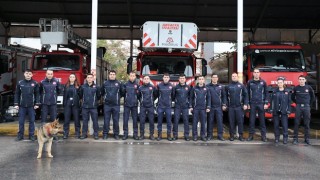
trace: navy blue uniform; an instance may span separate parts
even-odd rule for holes
[[[124,112],[123,117],[124,125],[123,123],[124,136],[128,136],[128,124],[130,112],[131,112],[131,114],[133,122],[133,135],[134,137],[138,136],[138,125],[137,118],[138,114],[137,111],[138,101],[138,97],[139,91],[138,93],[139,86],[137,82],[136,81],[132,82],[129,79],[123,86],[122,93],[124,97]]]
[[[149,83],[150,84],[145,84],[139,87],[138,92],[139,92],[140,108],[140,134],[143,138],[145,129],[145,124],[146,116],[148,116],[150,128],[150,135],[153,135],[154,133],[154,100],[156,99],[157,95],[157,91],[155,87]]]
[[[302,86],[299,85],[294,88],[292,95],[292,101],[296,103],[295,123],[294,130],[294,139],[298,141],[298,132],[301,119],[301,115],[303,117],[305,133],[304,131],[304,135],[305,141],[309,142],[310,134],[310,121],[311,117],[310,108],[313,103],[315,99],[315,96],[314,91],[311,86],[308,85]]]
[[[226,88],[226,93],[228,110],[229,122],[230,125],[229,132],[231,138],[234,137],[234,136],[236,132],[236,128],[235,124],[237,121],[239,137],[240,140],[243,136],[243,126],[244,114],[243,107],[244,105],[248,105],[248,95],[247,90],[244,85],[238,82],[233,82],[229,84]]]
[[[171,120],[172,117],[171,112],[172,112],[171,108],[173,93],[173,86],[170,82],[166,83],[162,82],[159,84],[158,85],[157,90],[158,90],[157,94],[159,95],[158,100],[157,115],[158,113],[158,127],[157,125],[158,131],[158,136],[160,136],[161,138],[162,132],[162,123],[164,114],[165,112],[167,123],[167,134],[169,138],[171,135],[172,121]]]
[[[60,94],[61,90],[60,83],[56,78],[49,79],[45,78],[45,79],[41,81],[40,86],[40,93],[41,99],[40,97],[41,103],[41,123],[45,123],[47,118],[48,112],[50,115],[50,122],[54,121],[56,119],[57,113],[57,95]]]
[[[248,93],[249,97],[250,113],[249,136],[253,136],[255,132],[255,128],[256,112],[258,112],[259,123],[260,127],[261,137],[265,138],[266,136],[265,114],[264,105],[268,104],[267,97],[267,85],[265,81],[261,79],[257,80],[252,79],[248,81],[247,86]]]
[[[82,136],[86,138],[87,137],[88,127],[89,115],[90,115],[92,119],[94,132],[94,136],[98,136],[99,125],[98,124],[98,111],[97,111],[99,100],[101,96],[100,89],[100,87],[93,83],[93,84],[89,86],[89,84],[85,83],[87,84],[82,85],[80,89],[80,97],[82,100],[82,113],[83,121]]]
[[[19,81],[16,87],[16,90],[14,98],[14,104],[15,106],[19,106],[19,124],[18,139],[23,139],[24,133],[24,127],[25,117],[28,113],[29,119],[29,137],[33,137],[34,136],[35,124],[35,114],[34,107],[35,105],[40,106],[39,91],[39,86],[37,82],[31,79],[32,80],[23,80]]]
[[[79,116],[80,112],[79,110],[80,102],[79,94],[80,92],[80,88],[73,85],[69,85],[68,87],[64,86],[63,104],[64,110],[64,135],[67,136],[69,135],[70,122],[71,116],[72,114],[73,118],[75,127],[75,135],[76,137],[80,137],[80,130],[81,128]]]
[[[207,120],[206,113],[206,109],[210,109],[211,105],[211,100],[210,93],[207,87],[204,85],[201,87],[198,85],[192,89],[190,95],[190,100],[191,104],[190,108],[193,108],[193,118],[192,131],[193,137],[195,140],[198,136],[197,129],[197,125],[200,119],[201,129],[200,135],[202,139],[206,139],[206,118]]]
[[[273,115],[274,129],[275,138],[276,142],[278,140],[279,142],[280,135],[279,124],[281,119],[282,126],[283,136],[284,141],[288,139],[288,116],[291,112],[291,94],[289,90],[287,89],[280,91],[279,88],[276,88],[271,95],[270,99],[271,103],[271,111]]]
[[[106,136],[109,132],[111,115],[113,119],[113,132],[114,136],[118,136],[119,134],[119,123],[120,105],[121,91],[122,85],[120,81],[116,80],[107,80],[106,82],[105,80],[102,90],[102,96],[104,99],[104,118],[103,135]]]
[[[183,121],[184,125],[184,137],[187,138],[189,137],[189,117],[188,119],[189,112],[189,108],[190,102],[189,104],[191,89],[191,87],[185,84],[183,85],[179,84],[175,86],[173,90],[173,99],[175,103],[174,114],[174,115],[173,136],[176,137],[178,136],[178,125],[180,117],[182,116]]]
[[[225,88],[220,84],[213,84],[211,83],[207,85],[207,87],[210,92],[211,100],[210,98],[211,104],[210,111],[208,120],[207,125],[207,133],[208,139],[212,139],[213,135],[213,130],[214,118],[217,122],[218,136],[219,140],[223,138],[223,115],[222,106],[226,106],[226,99]]]

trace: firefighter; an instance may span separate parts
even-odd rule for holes
[[[254,138],[255,128],[256,112],[258,112],[259,124],[260,125],[261,139],[263,142],[267,142],[266,135],[265,115],[265,111],[268,107],[268,102],[266,97],[267,95],[267,86],[266,82],[262,79],[260,77],[260,70],[256,67],[253,72],[253,79],[249,80],[247,84],[247,87],[249,99],[249,105],[248,109],[250,109],[249,137],[248,137],[247,141],[252,141]]]
[[[200,136],[202,141],[206,141],[206,121],[207,117],[205,113],[210,112],[210,106],[211,100],[210,93],[205,85],[205,77],[200,75],[198,78],[198,83],[191,91],[190,100],[191,104],[190,105],[190,109],[193,113],[193,121],[192,128],[193,140],[195,141],[199,140],[198,139],[197,127],[199,120],[201,125],[201,129]]]
[[[103,139],[107,139],[110,127],[110,121],[112,115],[113,123],[113,133],[114,139],[119,140],[119,124],[120,106],[120,102],[122,87],[122,85],[120,81],[116,80],[116,71],[114,70],[110,70],[109,73],[109,79],[105,81],[102,90],[101,94],[104,99],[104,118],[103,135]]]
[[[180,74],[179,77],[179,84],[174,87],[173,92],[173,99],[175,103],[174,114],[173,136],[173,140],[178,140],[178,125],[180,118],[181,117],[182,117],[184,125],[184,138],[186,141],[190,141],[189,134],[189,117],[188,119],[189,111],[189,104],[190,97],[191,87],[186,84],[186,75],[184,74]]]
[[[162,138],[162,123],[164,114],[165,114],[167,123],[167,139],[168,141],[172,141],[171,134],[172,123],[171,120],[172,117],[171,112],[172,111],[171,108],[173,92],[173,85],[169,82],[170,78],[169,74],[168,73],[164,73],[163,78],[163,82],[159,83],[157,87],[157,94],[159,95],[158,100],[157,112],[158,118],[158,127],[157,125],[158,131],[158,135],[157,139],[159,142]]]
[[[80,100],[79,96],[80,86],[77,79],[76,75],[72,73],[72,74],[69,75],[68,81],[64,87],[63,105],[64,109],[64,134],[63,139],[67,139],[69,135],[70,122],[71,116],[72,115],[74,121],[75,131],[75,136],[76,138],[80,138],[80,132],[81,126],[79,116],[79,110]]]
[[[211,79],[211,83],[208,84],[207,87],[210,92],[211,99],[210,97],[211,104],[209,116],[207,124],[207,140],[212,140],[213,138],[213,128],[214,120],[216,120],[217,124],[218,134],[217,138],[221,141],[224,141],[223,134],[223,113],[226,109],[226,98],[225,91],[224,87],[220,84],[218,83],[218,79],[219,79],[217,74],[212,74]]]
[[[41,105],[41,122],[42,124],[46,123],[46,121],[48,113],[50,114],[50,122],[52,122],[56,119],[57,115],[57,97],[59,93],[60,95],[61,90],[60,83],[57,79],[53,77],[53,70],[48,69],[46,72],[46,78],[40,82],[40,93],[41,99],[40,97]]]
[[[39,86],[37,82],[32,79],[33,74],[31,70],[27,69],[26,69],[24,73],[24,75],[25,79],[18,82],[15,93],[14,100],[14,104],[15,108],[19,110],[19,129],[16,141],[17,140],[19,141],[24,139],[24,124],[26,115],[30,116],[29,117],[29,139],[32,141],[36,140],[35,139],[34,135],[35,127],[35,113],[34,109],[35,109],[39,108],[40,104],[39,90]]]
[[[83,84],[80,88],[80,97],[82,100],[82,113],[83,121],[82,134],[81,139],[85,139],[89,136],[87,136],[88,128],[89,117],[90,115],[93,123],[93,127],[94,133],[93,135],[95,140],[99,140],[98,133],[99,128],[98,121],[98,112],[97,110],[98,106],[98,102],[101,96],[100,89],[101,88],[94,83],[94,78],[93,74],[89,73],[86,78],[87,83]]]
[[[274,126],[275,144],[279,143],[280,133],[279,126],[281,120],[282,125],[283,137],[283,144],[287,144],[288,142],[288,116],[291,112],[291,94],[289,90],[290,89],[285,88],[284,82],[284,78],[280,77],[277,79],[277,83],[278,87],[275,89],[273,91],[270,98],[271,104],[271,110],[273,117]]]
[[[301,115],[303,117],[305,132],[304,136],[305,140],[305,143],[309,145],[311,144],[309,139],[310,137],[310,117],[311,119],[310,107],[314,101],[315,100],[315,96],[314,91],[311,86],[307,85],[306,84],[306,80],[305,76],[301,75],[298,80],[299,80],[299,85],[296,86],[293,91],[292,95],[292,99],[296,104],[296,111],[294,131],[294,137],[293,144],[298,144],[298,132],[301,119]]]
[[[145,128],[145,124],[146,116],[148,116],[149,124],[150,136],[150,140],[154,140],[154,100],[156,99],[157,95],[157,91],[155,87],[150,83],[150,77],[146,74],[143,79],[143,85],[139,87],[138,91],[139,95],[140,105],[140,138],[138,139],[142,140],[146,137],[144,136]]]
[[[124,106],[123,123],[123,127],[124,135],[122,139],[125,140],[128,138],[128,124],[130,112],[132,117],[133,123],[133,139],[135,140],[139,140],[138,133],[138,124],[137,120],[138,112],[137,105],[138,107],[138,91],[139,85],[136,81],[136,73],[134,72],[130,72],[129,75],[129,79],[123,86],[122,93],[124,97]]]
[[[238,74],[236,73],[232,73],[232,81],[226,88],[226,96],[228,101],[227,104],[228,108],[229,124],[230,124],[229,131],[230,136],[229,140],[233,142],[235,138],[234,136],[236,132],[236,128],[235,124],[236,122],[238,126],[239,140],[243,142],[243,129],[244,111],[247,109],[248,105],[248,95],[247,91],[245,87],[242,83],[238,82]]]

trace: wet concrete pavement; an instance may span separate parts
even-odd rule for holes
[[[188,142],[181,140],[173,142],[163,141],[134,141],[130,139],[126,141],[116,141],[111,139],[107,141],[101,140],[96,141],[89,139],[83,141],[71,138],[65,141],[61,140],[53,143],[52,151],[54,158],[48,158],[36,159],[37,151],[38,146],[36,142],[26,141],[16,142],[13,137],[0,137],[0,169],[1,179],[149,179],[267,179],[319,179],[320,175],[319,167],[320,163],[320,145],[306,146],[302,144],[295,146],[291,144],[286,145],[280,144],[276,146],[273,142],[263,143],[256,141],[252,143],[235,141],[231,143],[230,141],[220,142],[215,140],[205,143],[192,141]]]

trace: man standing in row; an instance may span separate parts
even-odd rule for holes
[[[205,85],[205,81],[204,76],[199,76],[198,79],[198,84],[193,88],[191,92],[190,99],[191,105],[190,110],[193,111],[193,121],[192,128],[193,140],[196,141],[198,140],[198,136],[197,127],[199,120],[201,125],[201,130],[200,134],[201,138],[202,141],[206,141],[206,122],[207,118],[206,113],[211,111],[210,110],[211,104],[210,106],[211,100],[210,93]]]
[[[311,86],[307,85],[306,84],[306,78],[302,75],[300,75],[298,81],[299,79],[299,85],[294,88],[292,96],[292,100],[296,103],[296,110],[294,130],[294,137],[293,144],[298,144],[298,132],[301,119],[301,115],[303,118],[305,131],[304,132],[305,143],[309,145],[311,144],[310,141],[310,120],[311,116],[310,111],[310,107],[315,99],[315,95],[313,90]]]
[[[266,98],[267,94],[267,86],[266,82],[262,79],[260,77],[260,73],[259,69],[255,68],[253,74],[253,79],[249,80],[247,84],[247,88],[249,99],[250,118],[249,131],[249,136],[247,140],[248,141],[252,141],[254,138],[255,128],[256,112],[258,112],[259,124],[260,125],[261,139],[263,142],[267,142],[266,135],[265,114],[265,109],[269,108],[268,107],[268,102]]]
[[[100,89],[101,88],[94,83],[94,78],[93,74],[87,74],[86,81],[88,82],[81,86],[79,95],[82,100],[82,110],[83,124],[81,140],[87,138],[89,117],[90,115],[93,123],[94,134],[94,139],[97,140],[99,139],[98,134],[99,127],[98,122],[98,110],[97,112],[98,104],[99,100],[101,96]]]
[[[169,82],[170,78],[169,74],[168,73],[164,73],[163,78],[163,82],[159,83],[157,88],[158,100],[157,115],[158,113],[158,136],[157,140],[160,141],[162,138],[162,123],[164,114],[166,115],[167,127],[167,139],[170,141],[172,141],[171,134],[171,116],[172,118],[171,111],[171,107],[173,92],[173,87],[171,83]]]
[[[121,91],[122,85],[120,81],[116,80],[116,71],[112,70],[110,71],[109,72],[109,80],[105,80],[102,90],[101,95],[104,99],[104,118],[103,135],[103,139],[107,139],[110,127],[110,121],[112,115],[113,121],[113,134],[115,139],[119,141],[119,125],[120,105]]]
[[[140,140],[142,140],[146,137],[144,136],[145,128],[145,124],[146,116],[148,116],[150,129],[150,140],[154,140],[154,100],[156,99],[157,95],[157,91],[155,87],[150,83],[150,77],[146,74],[143,78],[143,85],[139,87],[138,93],[139,91],[140,109]]]
[[[241,141],[243,141],[243,129],[244,111],[247,109],[248,105],[248,96],[247,91],[244,85],[239,82],[238,81],[238,74],[236,73],[232,73],[232,81],[226,88],[226,93],[228,101],[228,105],[227,103],[228,108],[229,122],[230,126],[229,130],[230,136],[230,141],[234,141],[235,137],[234,136],[236,132],[236,128],[235,123],[237,122],[238,127],[239,139]]]
[[[181,117],[182,117],[184,125],[184,138],[186,141],[190,141],[189,134],[189,111],[190,99],[191,87],[186,84],[186,75],[184,74],[180,74],[179,77],[179,84],[178,84],[174,87],[173,94],[174,92],[174,97],[173,99],[175,103],[174,114],[173,136],[173,140],[178,140],[178,125],[180,118]]]
[[[218,133],[218,137],[217,137],[220,141],[224,141],[223,134],[223,110],[226,110],[226,98],[225,91],[224,87],[220,84],[218,82],[218,75],[216,74],[212,74],[211,79],[211,83],[207,85],[207,87],[210,93],[211,99],[210,97],[211,104],[209,116],[207,124],[208,125],[207,130],[207,140],[212,140],[213,138],[213,128],[214,120],[216,120],[217,124]]]
[[[39,95],[39,86],[37,82],[32,79],[33,74],[31,70],[27,69],[26,71],[25,69],[24,75],[25,79],[18,82],[14,98],[14,105],[16,109],[19,109],[19,129],[17,139],[19,141],[24,139],[24,124],[26,116],[27,114],[29,117],[29,138],[32,142],[33,141],[35,140],[34,136],[35,126],[35,109],[39,108],[40,104]]]
[[[129,79],[123,86],[122,93],[124,97],[124,108],[123,121],[123,125],[124,135],[122,139],[125,140],[128,138],[128,126],[129,116],[131,112],[131,114],[133,122],[133,139],[135,140],[139,140],[138,133],[138,124],[137,120],[138,112],[137,108],[138,104],[138,97],[139,93],[138,92],[139,86],[137,82],[136,81],[136,76],[135,72],[130,72],[129,75]]]
[[[57,97],[59,93],[60,95],[61,90],[60,83],[57,79],[53,77],[53,70],[47,70],[46,73],[46,77],[45,79],[41,81],[40,85],[41,107],[41,122],[42,124],[46,123],[48,112],[50,115],[50,122],[52,122],[56,119],[57,113]]]

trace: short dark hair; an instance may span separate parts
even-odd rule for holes
[[[197,79],[201,77],[205,78],[204,77],[203,75],[199,75],[198,77],[197,75]]]
[[[277,81],[281,80],[284,81],[286,79],[283,77],[279,77],[278,76]]]
[[[31,69],[25,69],[24,74],[25,72],[29,72],[33,73]]]
[[[116,75],[116,71],[114,70],[110,70],[108,74],[110,75],[111,73],[115,73]]]
[[[150,75],[148,74],[142,75],[145,77],[149,77],[150,79]]]
[[[238,73],[237,72],[233,72],[232,75],[235,74],[238,76]]]
[[[185,77],[187,76],[183,73],[179,74],[179,77]]]
[[[297,78],[299,79],[300,78],[305,78],[305,79],[307,78],[303,75],[301,75]]]
[[[87,77],[91,75],[92,76],[94,75],[91,73],[87,73],[86,76]]]
[[[136,74],[136,72],[135,71],[131,71],[131,72],[128,73],[130,74]]]
[[[216,75],[218,78],[218,74],[214,73],[210,76],[212,77]]]
[[[166,76],[170,76],[169,73],[165,73],[164,72],[163,77]]]

